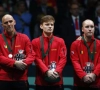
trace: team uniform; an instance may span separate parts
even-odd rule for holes
[[[93,54],[93,49],[94,45],[93,43],[95,39],[96,43],[96,48],[94,54],[94,60],[92,61],[89,56],[88,53],[87,47],[85,45],[83,40],[77,40],[73,42],[71,46],[71,50],[70,55],[71,53],[71,58],[75,73],[74,74],[74,86],[82,87],[95,88],[100,88],[100,41],[96,39],[92,38],[92,41],[91,42],[87,42],[88,47],[89,46],[91,54],[92,52]],[[91,83],[92,84],[87,84],[82,81],[82,78],[88,73],[86,72],[85,71],[87,62],[89,62],[93,64],[93,68],[92,71],[96,76],[96,78],[95,82]],[[82,88],[80,89],[82,90]]]
[[[25,60],[23,62],[27,64],[28,66],[32,63],[35,58],[35,52],[33,52],[31,47],[32,47],[31,43],[28,37],[24,34],[18,33],[16,32],[14,37],[14,41],[12,41],[12,37],[9,37],[5,31],[4,34],[8,43],[12,50],[12,52],[9,52],[7,44],[4,39],[1,33],[0,36],[0,88],[4,87],[8,88],[8,90],[11,90],[11,87],[13,88],[13,86],[17,88],[12,89],[13,90],[27,90],[29,89],[25,89],[23,88],[28,88],[28,84],[27,71],[28,73],[27,69],[28,67],[24,70],[23,71],[21,70],[16,69],[14,65],[15,61],[15,55],[18,55],[20,52],[24,54],[25,56]],[[4,83],[7,85],[2,84]],[[8,87],[5,86],[9,85],[8,86]],[[23,87],[22,88],[22,89],[19,88]],[[20,89],[15,89],[18,88]],[[2,90],[1,88],[0,90]],[[9,88],[10,86],[10,89]]]
[[[50,45],[50,49],[48,53],[45,57],[46,58],[42,58],[41,43],[40,37],[37,38],[32,40],[33,49],[36,53],[37,54],[36,57],[37,58],[35,62],[36,64],[36,72],[37,70],[36,74],[36,78],[35,82],[36,86],[41,86],[39,87],[45,86],[49,87],[48,89],[52,88],[52,86],[57,87],[55,86],[60,87],[64,86],[63,85],[62,70],[63,72],[64,66],[65,66],[67,61],[66,58],[66,47],[63,39],[60,38],[55,36],[51,36],[50,38],[46,37],[43,35],[42,35],[44,42],[43,41],[44,48],[44,52],[46,52],[48,48],[49,42],[51,39],[52,37],[53,39],[53,40],[51,44]],[[56,82],[51,82],[53,83],[45,81],[44,78],[46,71],[49,70],[49,67],[51,63],[54,63],[52,62],[56,62],[56,67],[55,71],[59,73],[60,77],[60,81]],[[60,90],[59,88],[58,90]]]

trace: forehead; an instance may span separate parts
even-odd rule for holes
[[[89,25],[94,25],[94,23],[92,21],[88,20],[83,23],[84,26]]]
[[[72,3],[71,8],[78,8],[78,5],[77,4],[73,4]]]
[[[14,20],[12,16],[8,15],[9,16],[5,16],[2,18],[2,22],[6,22],[10,20]]]
[[[52,24],[50,23],[54,24],[54,21],[52,20],[50,21],[45,22],[42,24]]]

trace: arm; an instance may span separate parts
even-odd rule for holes
[[[22,61],[28,65],[32,64],[35,59],[36,54],[35,53],[32,49],[32,45],[28,37],[25,37],[25,47],[26,59]]]
[[[99,76],[100,74],[100,51],[99,53],[98,57],[99,55],[97,62],[97,64],[93,72],[96,76]]]
[[[39,50],[37,46],[38,46],[36,42],[35,41],[34,39],[32,42],[33,50],[34,50],[36,54],[36,58],[35,63],[38,68],[44,73],[49,70],[48,69],[47,67],[43,62],[40,56],[41,51],[40,53]]]
[[[79,56],[77,50],[78,52],[77,47],[79,48],[81,48],[76,45],[78,45],[75,41],[73,44],[72,42],[71,48],[70,55],[73,66],[76,73],[79,78],[82,79],[86,74],[81,67],[79,59]]]
[[[67,61],[66,58],[67,51],[64,41],[62,40],[59,53],[60,60],[59,61],[56,68],[56,73],[57,71],[60,75],[61,74],[64,68],[64,66],[65,66]]]
[[[1,45],[0,45],[0,65],[2,65],[2,66],[12,67],[12,69],[15,62],[15,60],[9,58],[8,57],[4,56],[2,49],[1,49]],[[0,43],[1,44],[1,43]]]
[[[3,54],[0,52],[0,65],[2,65],[2,66],[7,66],[7,67],[10,67],[13,68],[13,66],[15,62],[16,61],[7,57],[3,56]],[[1,51],[1,50],[0,50]]]

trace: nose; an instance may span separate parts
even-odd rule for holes
[[[94,29],[91,27],[89,27],[89,30]]]
[[[91,31],[91,29],[88,30]]]
[[[8,22],[8,25],[10,25],[10,22]]]

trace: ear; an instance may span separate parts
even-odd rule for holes
[[[40,25],[41,30],[42,29],[42,25]]]
[[[14,25],[16,25],[16,21],[14,19]]]
[[[83,26],[82,28],[82,33],[83,31]]]

